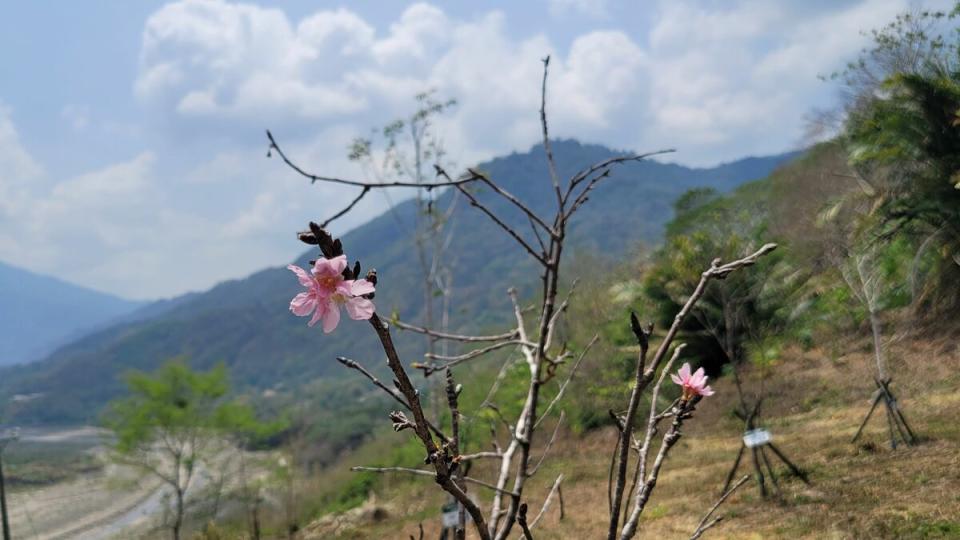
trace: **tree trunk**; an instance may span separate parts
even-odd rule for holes
[[[176,490],[176,505],[174,522],[172,528],[172,534],[173,540],[180,540],[184,511],[184,494],[182,489],[178,488]]]
[[[881,340],[881,323],[878,315],[875,310],[871,309],[869,315],[872,334],[873,336],[873,344],[878,375],[878,378],[882,381],[886,380],[886,373]]]

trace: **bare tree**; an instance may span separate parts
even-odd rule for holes
[[[544,446],[535,446],[535,433],[562,397],[597,336],[578,351],[570,350],[557,328],[573,294],[560,295],[561,264],[571,218],[588,202],[590,195],[618,164],[645,159],[671,150],[613,157],[590,166],[561,181],[551,148],[546,111],[549,57],[544,59],[540,115],[543,143],[555,205],[552,215],[543,216],[481,171],[472,169],[454,179],[441,164],[434,164],[437,182],[410,181],[366,182],[309,174],[290,160],[269,133],[270,147],[286,164],[310,180],[354,185],[366,191],[388,187],[453,188],[474,208],[482,213],[536,263],[540,282],[540,297],[531,309],[523,306],[514,288],[509,291],[515,325],[500,333],[486,336],[462,335],[396,321],[392,325],[422,334],[432,339],[480,346],[463,354],[432,354],[430,362],[413,365],[427,375],[442,370],[445,374],[447,404],[450,414],[449,431],[428,419],[421,402],[421,396],[394,347],[389,324],[371,310],[369,320],[381,344],[394,379],[391,386],[380,381],[357,361],[341,358],[341,363],[366,377],[403,407],[389,414],[396,432],[410,430],[423,446],[427,468],[403,467],[379,468],[360,467],[355,470],[410,474],[429,477],[461,504],[482,539],[507,539],[518,524],[527,539],[552,497],[548,496],[536,518],[528,522],[526,484],[538,471],[556,439],[558,428]],[[652,326],[642,327],[635,314],[630,321],[640,348],[632,389],[625,412],[616,415],[620,433],[611,470],[609,538],[632,538],[636,532],[639,518],[651,496],[668,453],[682,435],[682,423],[692,416],[700,396],[686,392],[663,410],[658,410],[657,396],[671,366],[684,347],[672,344],[682,323],[705,290],[708,283],[754,263],[776,246],[770,243],[749,256],[725,264],[717,258],[700,276],[700,281],[648,360]],[[482,405],[495,413],[507,428],[509,440],[501,445],[492,429],[491,451],[462,454],[460,397],[461,386],[454,381],[453,368],[500,349],[517,349],[527,376],[526,393],[518,416],[507,418],[493,402],[501,377],[497,378]],[[325,258],[332,259],[344,255],[343,245],[319,225],[311,222],[310,230],[299,234],[302,241],[318,247]],[[467,184],[501,198],[526,219],[530,231],[515,228]],[[468,462],[486,458],[497,464],[494,478],[490,481],[466,475]],[[634,435],[641,397],[648,389],[652,392],[651,411],[639,439]],[[468,493],[470,485],[493,493],[487,513]],[[548,401],[544,397],[544,386],[559,376],[563,367],[569,366],[555,395]],[[343,269],[344,280],[360,279],[360,264]],[[635,453],[637,470],[628,489],[629,463]],[[371,270],[364,279],[376,285],[377,275]],[[665,433],[659,437],[659,425],[665,421],[670,424]],[[562,476],[553,482],[559,492]],[[648,458],[653,447],[658,447],[652,460]],[[466,537],[461,527],[458,538]]]

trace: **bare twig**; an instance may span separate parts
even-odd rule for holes
[[[560,187],[559,178],[550,142],[546,109],[547,82],[550,57],[549,55],[543,58],[543,72],[541,92],[541,100],[540,115],[543,143],[548,165],[550,177],[557,197],[558,207],[562,209],[564,203],[564,199]]]
[[[710,518],[725,501],[731,495],[740,487],[749,480],[750,475],[744,475],[729,489],[722,495],[703,517],[692,534],[689,540],[697,540],[709,529],[719,523],[724,518],[720,517],[710,520]]]
[[[391,320],[390,323],[400,329],[407,330],[423,334],[439,339],[464,342],[475,342],[500,341],[513,339],[518,337],[518,332],[514,330],[500,334],[490,335],[482,335],[478,336],[447,333],[421,327],[397,320]]]
[[[510,202],[520,210],[532,221],[544,229],[543,230],[552,236],[556,234],[554,230],[537,214],[524,203],[503,188],[496,184],[484,175],[469,168],[469,170],[472,175],[480,176],[482,181],[494,191]]]
[[[524,344],[518,340],[512,340],[497,343],[459,355],[447,356],[436,354],[426,353],[425,357],[434,360],[446,361],[443,364],[436,365],[417,363],[410,364],[415,368],[423,370],[424,374],[428,376],[435,372],[450,368],[464,362],[502,348],[512,346]]]
[[[346,367],[358,371],[376,386],[388,394],[395,400],[410,411],[410,406],[399,391],[393,388],[387,386],[356,361],[343,357],[337,357],[338,362]],[[432,423],[428,421],[427,424],[429,429],[435,433],[443,442],[448,442],[448,437],[437,427]]]
[[[559,493],[561,483],[565,475],[559,474],[552,486],[545,500],[543,505],[537,515],[530,524],[531,529],[535,527],[540,520],[545,514],[549,508],[555,495]]]
[[[359,472],[388,473],[402,473],[436,478],[437,474],[428,470],[404,467],[377,467],[353,466],[350,471]],[[470,477],[464,477],[464,480],[468,483],[474,484],[488,489],[512,495],[513,493],[508,491],[500,490],[495,486],[481,480]]]
[[[586,354],[596,342],[599,338],[599,334],[595,334],[591,340],[579,355],[577,360],[571,369],[566,380],[561,385],[556,395],[546,407],[535,424],[535,428],[548,416],[554,405],[560,401],[564,395],[567,387],[577,372]]]
[[[302,176],[308,179],[313,183],[320,182],[334,183],[359,187],[380,188],[394,187],[431,189],[452,186],[459,186],[482,179],[480,177],[472,175],[465,176],[455,180],[449,178],[442,182],[403,182],[399,181],[383,182],[371,182],[321,176],[309,173],[293,162],[281,149],[271,132],[266,131],[269,143],[269,153],[275,152],[279,155],[286,165]]]
[[[551,437],[547,443],[540,458],[534,467],[530,471],[527,475],[531,477],[535,475],[546,458],[556,439],[566,414],[562,410]]]
[[[320,228],[326,228],[330,223],[346,214],[353,209],[355,205],[361,201],[367,194],[371,190],[371,186],[365,186],[357,197],[343,209],[320,224]]]
[[[486,215],[492,221],[509,235],[534,258],[543,265],[548,264],[543,254],[539,253],[530,246],[528,242],[519,235],[513,228],[508,225],[475,197],[460,185],[456,185],[457,189],[468,199],[470,205],[478,209]]]

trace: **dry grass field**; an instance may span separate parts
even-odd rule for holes
[[[757,372],[747,374],[749,388],[763,387],[766,395],[762,424],[772,431],[775,444],[809,473],[812,487],[786,475],[786,469],[775,464],[783,496],[762,500],[754,482],[747,483],[719,510],[725,521],[707,533],[706,538],[747,539],[799,538],[820,539],[901,539],[960,538],[960,348],[954,339],[913,336],[890,343],[890,362],[894,380],[893,388],[910,423],[922,440],[919,445],[890,450],[884,414],[879,409],[856,446],[849,441],[867,410],[872,389],[872,358],[867,342],[853,341],[843,348],[854,352],[839,355],[821,350],[788,352],[771,378],[763,381]],[[739,447],[742,424],[731,413],[736,399],[731,379],[716,383],[717,395],[704,402],[671,455],[657,489],[641,520],[640,538],[687,539],[706,508],[713,503]],[[529,501],[542,501],[557,474],[563,473],[564,519],[555,503],[534,531],[537,539],[601,538],[607,514],[607,474],[614,432],[596,431],[581,437],[570,435],[554,448],[553,456],[529,485]],[[421,521],[428,538],[438,538],[439,508],[444,499],[429,482],[391,481],[376,500],[333,527],[316,524],[308,528],[307,537],[382,538],[416,538]],[[744,462],[740,475],[753,470]]]

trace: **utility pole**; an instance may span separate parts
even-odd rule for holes
[[[2,454],[8,444],[15,441],[19,438],[19,428],[9,428],[0,433],[0,513],[2,513],[2,518],[3,540],[12,540],[10,531],[7,506],[6,503],[5,482],[2,465]]]

